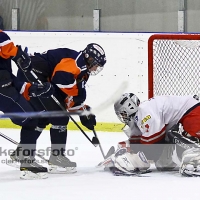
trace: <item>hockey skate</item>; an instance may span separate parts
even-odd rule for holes
[[[35,162],[35,160],[30,158],[31,157],[27,157],[20,161],[21,162],[20,171],[20,178],[23,179],[27,180],[38,179],[44,179],[48,178],[48,172],[47,168],[42,166]]]
[[[56,174],[69,174],[78,172],[76,170],[76,162],[73,162],[68,159],[65,155],[56,155],[58,156],[51,154],[51,156],[50,156],[48,164],[49,164],[49,173]]]
[[[12,151],[14,152],[10,155],[10,159],[7,160],[6,164],[12,167],[14,167],[19,169],[20,167],[20,159],[21,159],[19,155],[19,152],[21,147],[19,145],[15,151]]]

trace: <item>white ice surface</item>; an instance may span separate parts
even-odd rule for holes
[[[200,178],[192,178],[182,177],[176,172],[158,172],[154,170],[153,172],[145,175],[145,177],[114,177],[110,172],[105,172],[101,169],[95,167],[103,158],[101,153],[99,147],[94,147],[85,137],[80,131],[69,131],[68,136],[68,145],[67,149],[71,149],[75,150],[75,155],[70,157],[71,160],[76,161],[78,166],[77,168],[78,172],[75,174],[49,174],[49,178],[44,180],[19,180],[19,170],[8,166],[2,163],[7,157],[2,152],[9,149],[15,149],[17,146],[1,137],[0,138],[0,191],[0,200],[46,200],[44,199],[53,200],[119,200],[133,199],[138,200],[189,200],[200,199],[200,194],[199,190],[200,182]],[[116,147],[117,142],[125,140],[126,136],[122,133],[97,132],[105,154],[108,151],[109,147],[113,145]],[[43,149],[51,145],[48,131],[44,131],[38,140],[38,149]],[[0,132],[8,136],[17,141],[19,141],[19,130],[9,129],[0,129]],[[91,131],[86,133],[91,137],[93,137]]]

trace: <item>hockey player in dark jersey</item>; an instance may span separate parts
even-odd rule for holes
[[[34,110],[30,103],[29,104],[30,97],[49,97],[53,92],[53,86],[49,83],[45,83],[42,85],[35,83],[33,84],[22,81],[15,77],[12,72],[11,61],[13,60],[17,65],[17,66],[25,71],[30,67],[31,60],[30,59],[26,52],[22,51],[21,46],[15,46],[8,35],[4,32],[0,30],[0,103],[0,110],[5,113],[14,112],[34,112]],[[28,118],[11,118],[12,122],[22,127],[21,132],[21,148],[29,150],[29,152],[34,152],[35,147],[34,144],[35,131],[35,127],[37,127],[38,121],[37,119]],[[20,178],[26,179],[31,177],[38,178],[46,178],[47,168],[41,166],[37,164],[34,160],[34,155],[28,154],[26,157],[21,154],[21,168],[21,173]]]
[[[54,85],[55,89],[54,96],[58,99],[62,106],[66,108],[69,111],[85,109],[89,109],[89,106],[83,105],[86,98],[85,84],[88,80],[89,76],[98,74],[103,68],[106,62],[106,58],[104,50],[99,44],[91,43],[82,51],[78,52],[74,50],[66,48],[61,48],[49,50],[41,54],[37,53],[30,57],[32,62],[31,66],[31,70],[36,74],[40,81],[44,82],[48,80]],[[67,125],[70,117],[56,117],[44,120],[40,120],[40,130],[42,131],[49,123],[52,125],[50,129],[51,143],[51,155],[49,159],[49,172],[54,173],[59,173],[58,167],[61,167],[65,169],[65,173],[71,173],[76,171],[76,163],[69,160],[65,155],[65,149],[67,137]],[[52,111],[61,109],[52,98],[46,99],[40,99],[32,98],[31,101],[36,110],[44,110]],[[81,123],[89,129],[93,130],[96,123],[94,114],[89,116],[80,116]],[[18,71],[18,78],[32,82],[36,81],[30,72],[22,73],[22,71]]]

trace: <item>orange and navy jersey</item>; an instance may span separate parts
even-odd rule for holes
[[[18,49],[11,40],[9,36],[4,32],[0,30],[0,70],[3,69],[7,70],[11,73],[12,73],[11,62],[11,57],[15,56],[17,52],[17,48]]]
[[[13,56],[16,56],[18,48],[19,47],[16,47],[12,41],[11,41],[9,36],[4,32],[1,29],[0,31],[0,57],[6,59],[7,59]]]
[[[12,78],[12,83],[18,91],[20,91],[24,83],[24,82],[19,81],[12,73],[12,69],[11,58],[16,55],[18,49],[11,40],[9,36],[4,32],[1,29],[0,32],[0,71],[1,69],[0,73],[3,73],[4,70],[8,71],[10,74],[11,80]]]
[[[66,95],[73,96],[77,96],[79,93],[80,87],[78,87],[78,83],[81,82],[85,84],[89,78],[89,74],[82,52],[78,52],[74,50],[66,48],[59,48],[57,49],[53,49],[41,54],[36,53],[35,56],[39,56],[44,59],[48,62],[48,67],[49,77],[52,83],[53,83]]]

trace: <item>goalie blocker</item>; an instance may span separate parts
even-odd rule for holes
[[[176,144],[177,148],[180,152],[180,149],[182,149],[182,155],[181,162],[179,170],[180,174],[181,174],[184,176],[200,176],[200,150],[199,139],[195,137],[191,136],[186,132],[183,129],[181,124],[176,124],[168,131],[167,135],[171,143]]]

